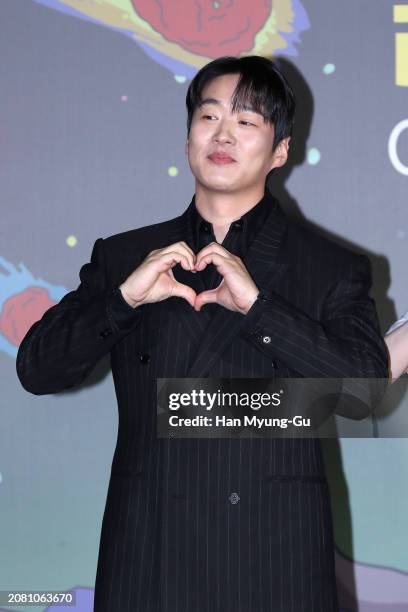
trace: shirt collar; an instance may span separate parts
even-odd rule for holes
[[[264,195],[252,208],[239,218],[231,222],[226,238],[231,230],[242,232],[244,237],[244,243],[247,250],[258,231],[265,221],[272,208],[271,195],[266,186],[265,188]],[[202,217],[196,207],[195,198],[195,194],[191,200],[190,211],[190,221],[192,230],[193,242],[193,249],[196,253],[199,249],[201,232],[208,233],[213,233],[213,228],[211,223]]]

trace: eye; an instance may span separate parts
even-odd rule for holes
[[[207,115],[203,115],[202,118],[205,119],[214,117],[215,116]]]
[[[243,123],[247,125],[253,126],[255,125],[247,121],[243,120],[241,120],[240,123]]]

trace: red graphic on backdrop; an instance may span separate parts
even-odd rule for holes
[[[185,0],[181,3],[173,0],[165,0],[150,2],[143,0],[131,0],[137,14],[159,32],[166,40],[177,44],[190,52],[217,59],[221,55],[238,55],[243,52],[252,50],[255,45],[254,38],[271,14],[272,0],[217,0]]]
[[[11,343],[18,347],[29,329],[35,322],[39,320],[46,311],[58,302],[50,300],[48,292],[45,288],[31,286],[27,288],[22,292],[13,295],[5,300],[0,316],[0,331],[7,339]]]

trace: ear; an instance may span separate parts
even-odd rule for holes
[[[185,145],[185,153],[187,156],[188,152],[188,146],[189,140],[187,137]]]
[[[289,144],[291,139],[292,138],[288,137],[281,140],[276,147],[273,153],[272,158],[272,162],[270,168],[271,171],[274,168],[281,167],[286,163],[288,156]]]

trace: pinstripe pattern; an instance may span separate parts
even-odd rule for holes
[[[259,288],[271,295],[270,302],[257,301],[246,316],[215,306],[210,315],[205,306],[198,314],[181,297],[143,306],[134,311],[110,291],[112,286],[120,284],[150,251],[183,239],[193,245],[189,215],[190,207],[176,219],[96,241],[90,262],[80,269],[81,285],[45,313],[24,338],[17,357],[17,372],[23,386],[33,394],[53,393],[81,383],[104,353],[109,352],[119,411],[119,428],[102,527],[95,591],[95,612],[329,612],[337,610],[330,503],[319,440],[304,439],[156,439],[156,377],[297,377],[318,376],[387,377],[387,353],[380,334],[374,305],[368,294],[371,280],[368,261],[289,221],[270,194],[271,213],[253,241],[243,260]],[[189,274],[178,265],[173,270],[175,277],[202,292],[204,288],[198,275]],[[369,391],[362,385],[361,398],[369,401]],[[267,346],[261,341],[265,333],[273,339]]]

